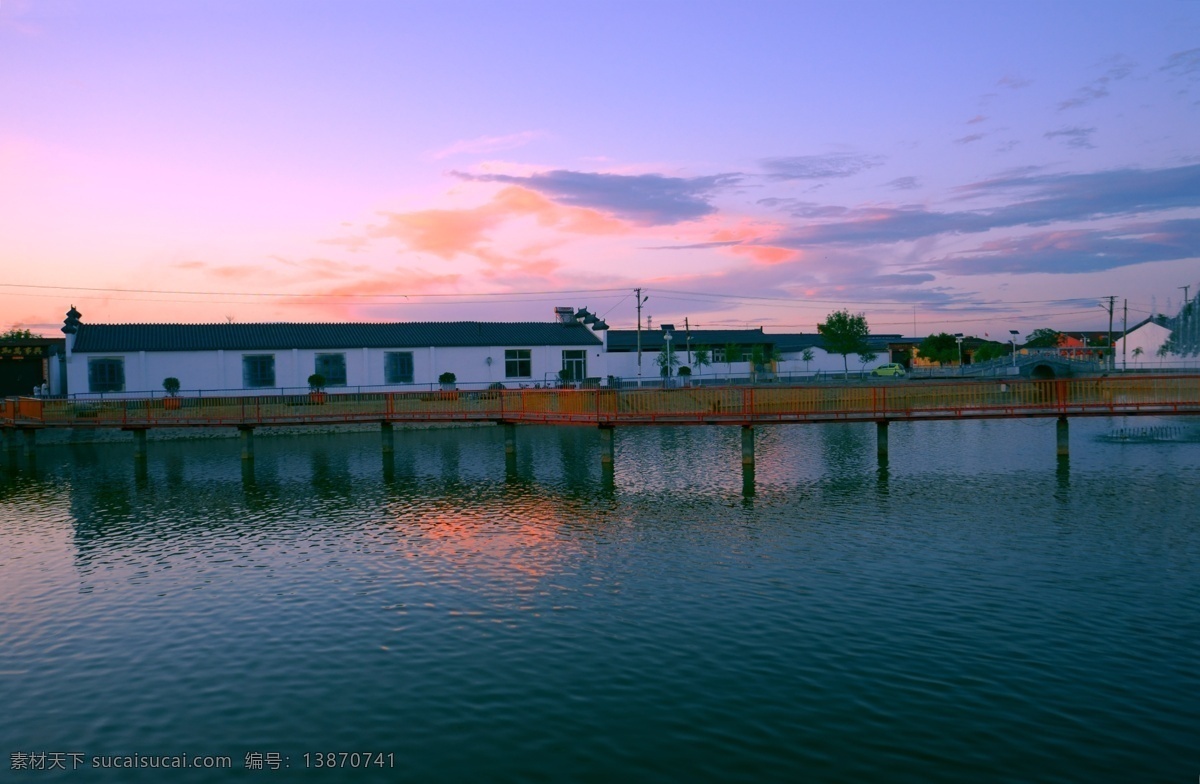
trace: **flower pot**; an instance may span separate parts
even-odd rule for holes
[[[322,404],[326,402],[326,393],[322,392],[311,392],[309,398],[310,396],[310,403],[315,404]]]
[[[181,406],[181,399],[177,397],[167,397],[163,399],[163,406],[164,410],[178,410]]]

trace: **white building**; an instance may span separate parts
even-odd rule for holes
[[[1132,370],[1153,370],[1176,365],[1180,358],[1171,355],[1159,356],[1159,352],[1171,335],[1171,329],[1163,324],[1168,320],[1162,316],[1149,318],[1133,326],[1119,339],[1114,342],[1114,354],[1118,368]]]
[[[752,376],[751,360],[754,355],[777,358],[764,363],[765,372],[784,380],[843,373],[845,367],[855,374],[899,359],[892,356],[892,349],[916,345],[915,341],[905,341],[898,335],[873,335],[867,341],[876,357],[865,362],[857,355],[849,355],[844,363],[842,355],[826,353],[821,335],[809,333],[767,333],[762,329],[679,329],[677,325],[660,325],[651,330],[611,330],[607,335],[607,371],[628,386],[639,378],[648,383],[659,383],[661,373],[658,357],[666,351],[669,343],[675,369],[692,364],[692,380],[747,382]],[[705,349],[710,363],[706,368],[694,365],[696,349]],[[640,367],[638,360],[638,343],[641,347]]]
[[[72,306],[64,325],[67,393],[73,395],[162,395],[164,379],[178,378],[182,395],[245,395],[307,392],[309,375],[322,374],[327,391],[395,391],[438,388],[440,375],[452,372],[460,389],[480,389],[499,382],[508,388],[557,384],[561,370],[572,381],[607,378],[604,343],[598,334],[608,327],[599,321],[590,327],[566,316],[571,309],[556,311],[559,321],[530,322],[112,324],[88,324]]]

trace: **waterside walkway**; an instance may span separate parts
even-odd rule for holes
[[[378,421],[384,429],[384,451],[391,451],[391,426],[395,423],[474,422],[597,425],[604,431],[605,456],[611,459],[611,429],[621,425],[739,425],[747,429],[755,425],[867,421],[879,423],[880,453],[886,452],[886,427],[889,422],[918,420],[1051,417],[1059,418],[1059,453],[1066,453],[1067,417],[1200,414],[1200,375],[1124,376],[1046,380],[1004,380],[929,382],[895,380],[867,385],[766,385],[643,390],[573,389],[537,389],[433,392],[319,393],[255,397],[59,399],[8,398],[0,406],[0,429],[12,449],[19,431],[31,449],[38,430],[49,428],[117,428],[134,431],[135,441],[143,443],[146,429],[237,426],[248,441],[254,427],[274,425],[327,425]],[[753,461],[751,437],[748,455],[744,449],[743,461]]]

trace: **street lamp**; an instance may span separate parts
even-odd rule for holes
[[[1015,369],[1016,366],[1017,338],[1019,334],[1019,331],[1010,329],[1010,341],[1013,347],[1012,354],[1012,364]]]
[[[955,333],[954,337],[956,341],[958,350],[958,354],[959,374],[962,375],[962,366],[963,362],[962,353],[962,345],[964,337],[963,333]]]
[[[669,389],[671,385],[671,343],[673,336],[670,330],[664,326],[664,337],[666,352],[666,363],[665,367],[666,385]]]

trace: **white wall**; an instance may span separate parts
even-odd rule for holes
[[[786,353],[776,365],[776,373],[783,378],[796,378],[843,372],[843,357],[839,354],[829,354],[819,348],[813,348],[814,359],[806,364],[801,358],[802,352]],[[735,362],[731,365],[723,362],[714,362],[702,370],[693,366],[693,379],[711,379],[722,380],[732,377],[736,381],[745,381],[750,375],[749,362]],[[628,383],[638,379],[637,352],[619,352],[608,355],[608,372]],[[641,377],[644,381],[657,383],[660,378],[660,371],[656,359],[659,351],[642,351]],[[890,362],[889,353],[885,350],[878,354],[877,360],[864,366],[867,371]],[[856,354],[847,357],[850,373],[861,372],[865,368]],[[679,354],[679,367],[687,363],[687,350]]]
[[[532,374],[529,378],[509,379],[505,377],[505,346],[477,347],[312,350],[294,349],[267,351],[118,352],[74,353],[67,361],[68,381],[71,395],[88,395],[88,358],[112,357],[124,359],[126,396],[163,395],[162,380],[168,377],[179,378],[182,395],[195,394],[198,389],[208,394],[249,395],[307,391],[307,377],[315,372],[316,353],[345,353],[347,388],[371,387],[377,389],[436,388],[438,375],[448,371],[454,373],[460,388],[483,388],[496,381],[514,388],[522,384],[532,385],[557,380],[564,350],[587,350],[587,372],[589,377],[604,378],[608,373],[604,354],[600,346],[528,346],[531,353]],[[243,389],[242,361],[244,356],[270,354],[275,356],[275,388]],[[385,354],[392,351],[407,351],[413,354],[413,386],[403,385],[385,386]],[[329,387],[330,392],[341,387]]]
[[[1114,342],[1114,354],[1119,367],[1135,368],[1160,367],[1160,358],[1156,355],[1163,344],[1165,344],[1171,333],[1169,329],[1153,322],[1148,322]],[[1142,349],[1142,353],[1135,357],[1133,352],[1138,348]],[[1168,357],[1167,359],[1180,359],[1177,357]]]

